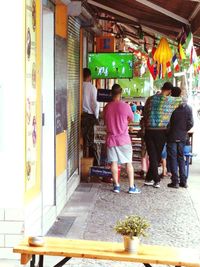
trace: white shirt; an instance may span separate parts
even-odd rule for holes
[[[97,119],[98,119],[99,115],[99,103],[97,101],[97,90],[95,86],[90,82],[83,82],[83,112],[85,112],[90,114],[94,114]]]

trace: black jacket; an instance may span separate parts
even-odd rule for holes
[[[187,132],[192,128],[194,123],[193,120],[192,108],[188,105],[185,103],[183,103],[177,108],[173,111],[168,127],[169,128],[168,135],[168,142],[175,142],[180,141],[185,142],[187,137]]]

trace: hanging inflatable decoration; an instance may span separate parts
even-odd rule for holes
[[[166,38],[161,38],[160,42],[154,54],[154,61],[158,61],[157,62],[158,71],[160,69],[160,65],[162,65],[162,75],[164,78],[166,73],[167,67],[167,63],[172,61],[172,52],[170,47],[169,46],[168,42]]]

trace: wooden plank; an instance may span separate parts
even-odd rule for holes
[[[200,26],[200,10],[192,22],[192,30],[193,34],[197,33],[198,30],[199,32]]]
[[[21,262],[20,260],[21,264],[25,265],[26,264],[31,260],[32,256],[33,255],[27,254],[21,254]]]
[[[164,15],[166,15],[183,23],[187,25],[190,25],[189,21],[183,17],[180,16],[162,7],[151,2],[147,0],[135,0],[138,2],[150,8],[151,9],[155,10],[159,12]]]
[[[196,250],[190,249],[178,248],[159,246],[141,245],[139,248],[138,254],[132,254],[124,251],[123,243],[103,242],[99,241],[77,240],[71,240],[55,238],[45,238],[45,247],[30,247],[27,242],[27,240],[24,241],[18,246],[13,249],[14,253],[28,254],[43,255],[60,256],[69,257],[86,258],[108,260],[120,261],[135,262],[146,263],[163,264],[167,264],[177,266],[200,267],[200,259],[199,255]]]

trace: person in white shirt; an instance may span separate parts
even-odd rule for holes
[[[99,104],[97,100],[97,90],[95,86],[91,83],[91,73],[90,69],[84,67],[83,72],[83,90],[82,94],[83,102],[83,111],[81,121],[82,130],[83,138],[83,156],[86,157],[94,157],[97,161],[95,150],[96,152],[96,149],[94,143],[94,125],[98,122],[99,114]]]

